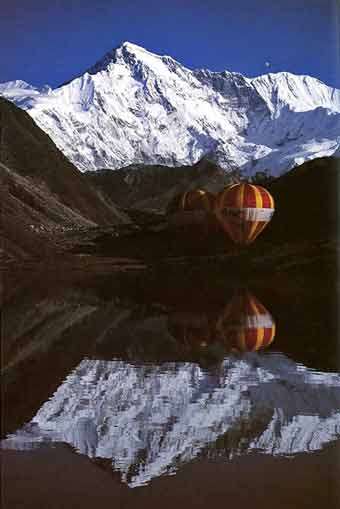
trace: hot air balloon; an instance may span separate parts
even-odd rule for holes
[[[200,232],[205,234],[213,228],[216,228],[216,218],[214,212],[214,206],[215,198],[213,194],[208,191],[200,189],[193,189],[175,197],[170,203],[167,208],[168,222],[168,227],[181,228],[187,228],[190,235],[194,234],[192,228],[197,226],[199,228]]]
[[[208,191],[201,189],[194,189],[186,192],[175,197],[170,203],[168,207],[168,213],[172,213],[180,211],[197,211],[201,210],[209,212],[213,209],[215,199],[213,194]]]
[[[239,352],[254,351],[265,348],[271,344],[274,339],[276,330],[274,319],[265,307],[247,290],[238,290],[232,298],[229,304],[227,305],[217,321],[216,328],[220,336],[226,342],[235,350]]]
[[[260,234],[272,218],[274,211],[274,201],[272,196],[265,188],[245,183],[241,183],[228,186],[217,195],[214,208],[216,217],[221,224],[223,228],[230,236],[235,243],[241,245],[248,245],[254,241],[256,237]]]

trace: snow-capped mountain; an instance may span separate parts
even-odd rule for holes
[[[281,353],[267,354],[248,353],[241,357],[229,356],[213,371],[203,371],[198,364],[173,362],[160,365],[136,365],[117,360],[105,361],[84,359],[59,387],[52,398],[42,405],[32,421],[2,442],[2,447],[23,450],[45,442],[66,442],[88,457],[106,459],[113,468],[121,473],[122,481],[133,487],[140,486],[165,473],[174,473],[180,466],[201,454],[221,455],[230,460],[234,455],[247,454],[257,450],[273,455],[292,455],[319,450],[327,443],[340,438],[340,374],[315,372],[292,361]]]
[[[4,96],[24,109],[31,107],[34,103],[34,99],[36,99],[42,94],[46,95],[51,92],[51,88],[47,85],[39,88],[33,86],[22,80],[15,80],[7,82],[4,83],[0,83],[0,96]]]
[[[227,170],[241,168],[246,174],[267,169],[273,174],[279,174],[295,165],[316,157],[332,155],[340,145],[340,91],[327,86],[315,78],[299,76],[284,72],[251,78],[232,72],[211,72],[207,70],[190,70],[168,56],[159,56],[133,44],[127,42],[111,52],[82,75],[54,90],[45,87],[41,91],[22,82],[14,82],[0,85],[0,93],[28,111],[40,127],[49,134],[58,147],[80,170],[95,170],[101,168],[117,168],[136,163],[151,164],[164,164],[170,166],[193,164],[206,155]]]

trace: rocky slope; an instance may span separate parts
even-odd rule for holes
[[[339,194],[340,170],[340,159],[336,157],[325,157],[309,161],[293,169],[281,177],[270,182],[263,182],[274,196],[276,211],[272,220],[263,236],[263,240],[290,241],[315,241],[325,239],[338,239],[338,226],[340,217]]]
[[[338,211],[338,180],[340,176],[340,159],[335,157],[326,157],[314,159],[296,167],[279,178],[268,178],[265,174],[257,173],[254,182],[267,187],[273,195],[276,203],[276,211],[270,228],[272,232],[278,239],[291,234],[294,230],[299,229],[301,236],[303,228],[305,234],[318,236],[321,230],[335,233]],[[216,194],[229,184],[236,181],[240,178],[239,172],[227,173],[216,164],[206,159],[202,159],[196,165],[183,167],[173,168],[166,166],[154,166],[136,165],[115,171],[105,170],[94,172],[86,172],[85,176],[115,202],[124,208],[137,209],[141,211],[150,211],[165,212],[169,203],[173,197],[188,190],[199,187]]]
[[[171,166],[192,165],[206,155],[226,170],[239,169],[248,174],[265,169],[276,175],[315,157],[331,155],[338,149],[340,142],[340,92],[309,76],[298,76],[285,72],[260,76],[252,79],[227,71],[190,70],[168,56],[159,56],[133,44],[127,42],[107,54],[83,74],[54,90],[45,87],[41,91],[20,81],[0,84],[0,93],[28,111],[42,129],[48,133],[62,152],[81,170],[94,170],[102,168],[119,168],[134,164],[159,164]]]
[[[93,187],[90,183],[57,148],[50,138],[38,127],[29,115],[8,101],[0,98],[0,164],[3,249],[7,257],[21,258],[51,254],[55,249],[52,233],[60,230],[94,226],[98,224],[120,224],[128,221],[127,217],[115,206],[113,202]]]
[[[163,214],[172,193],[185,189],[187,181],[184,174],[187,170],[190,177],[195,170],[204,188],[222,189],[228,179],[224,171],[211,164],[183,169],[176,169],[171,177],[171,168],[137,168],[133,171],[99,172],[90,178],[122,206],[141,207],[141,211],[128,209],[138,227],[126,235],[115,236],[112,232],[98,232],[92,239],[92,245],[85,247],[87,253],[95,254],[128,256],[141,259],[152,264],[165,263],[185,263],[189,267],[204,261],[218,263],[224,259],[228,273],[258,270],[263,271],[282,270],[301,266],[301,270],[308,270],[306,264],[314,264],[315,270],[336,274],[338,241],[339,201],[338,183],[340,174],[339,158],[329,157],[309,161],[278,178],[270,179],[263,176],[256,181],[270,190],[275,200],[275,213],[271,222],[253,244],[246,249],[239,251],[215,219],[213,214],[204,216],[200,224],[180,215]],[[123,189],[121,202],[116,193]],[[159,195],[151,193],[153,187],[159,190]],[[83,252],[75,244],[75,252]],[[160,176],[164,170],[164,181]]]
[[[173,167],[156,165],[155,166],[135,165],[113,171],[109,170],[102,170],[86,172],[85,176],[97,187],[123,208],[143,210],[152,210],[160,212],[165,212],[170,201],[177,195],[198,187],[216,193],[229,184],[238,180],[241,174],[237,171],[226,172],[215,163],[205,158],[192,166]]]

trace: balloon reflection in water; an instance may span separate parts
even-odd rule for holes
[[[170,333],[181,343],[190,347],[207,347],[213,344],[223,344],[226,349],[240,352],[253,351],[266,348],[273,342],[275,334],[275,323],[273,318],[266,308],[247,290],[242,289],[236,291],[229,303],[220,314],[210,314],[202,312],[174,312],[169,315],[168,326]]]
[[[175,337],[177,341],[187,346],[196,347],[194,346],[205,347],[214,342],[216,337],[214,323],[208,315],[204,313],[184,312],[176,312],[169,315],[168,326],[169,330],[173,337]]]
[[[273,341],[275,336],[276,330],[274,319],[265,307],[247,290],[238,290],[224,310],[218,320],[216,327],[218,331],[226,342],[235,350],[239,352],[254,351],[268,347]]]

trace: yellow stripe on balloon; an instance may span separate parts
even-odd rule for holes
[[[207,193],[203,190],[198,190],[199,195],[201,196],[203,201],[203,205],[206,210],[209,210],[210,208],[210,201]]]
[[[205,192],[201,190],[199,190],[199,194],[202,199],[203,204],[203,208],[206,210],[210,209],[209,208],[209,203],[208,198]]]
[[[247,243],[251,243],[253,239],[255,233],[259,224],[259,222],[258,221],[254,221],[251,228],[247,241]]]
[[[254,193],[255,197],[256,208],[262,208],[262,198],[261,194],[256,187],[250,184],[251,187]],[[255,221],[252,226],[250,231],[249,234],[247,241],[248,244],[252,242],[254,234],[257,228],[259,222]]]
[[[188,191],[184,193],[182,197],[181,203],[182,207],[182,210],[185,210],[186,199],[188,194]]]
[[[255,236],[259,223],[258,221],[255,221],[253,224],[247,240],[247,244],[251,244],[254,239],[256,235]]]
[[[260,228],[256,231],[254,236],[252,240],[256,240],[254,239],[257,238],[258,235],[264,230],[267,225],[267,222],[264,222]]]
[[[236,207],[243,208],[244,204],[245,184],[242,184],[239,188],[237,195]],[[245,234],[246,236],[245,229],[245,224],[241,222],[239,228],[235,229],[235,231],[236,237],[239,243],[244,243],[245,241]]]
[[[253,351],[255,351],[262,347],[264,339],[264,335],[265,331],[264,327],[262,327],[257,329],[257,333],[256,342],[255,346],[253,347]],[[255,315],[259,315],[263,314],[262,310],[257,304],[257,303],[256,299],[252,298],[251,297],[250,302],[251,308]],[[271,342],[272,341],[272,337],[270,341]]]
[[[261,193],[257,188],[255,188],[256,192],[256,208],[263,208],[263,201]]]
[[[245,184],[243,184],[239,187],[236,199],[236,207],[241,208],[243,208],[244,194],[245,188]]]
[[[272,334],[269,341],[268,342],[266,346],[272,343],[276,333],[276,326],[274,322],[273,321],[272,328]]]
[[[253,349],[254,350],[258,350],[262,346],[264,338],[264,327],[262,327],[257,329],[257,338],[255,346]]]

